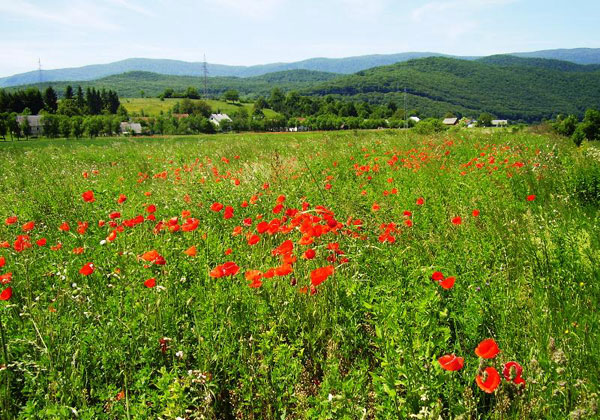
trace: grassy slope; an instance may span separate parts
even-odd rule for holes
[[[157,98],[121,98],[121,102],[128,112],[141,114],[142,109],[147,116],[157,116],[161,111],[166,113],[168,111],[181,99],[170,98],[163,101]],[[219,110],[224,113],[230,114],[241,107],[245,108],[251,115],[253,108],[253,103],[248,103],[236,104],[228,102],[215,100],[207,100],[206,102],[210,105],[215,112]],[[263,111],[267,118],[273,118],[279,114],[269,109]]]
[[[395,131],[271,135],[253,134],[154,139],[110,139],[26,142],[0,145],[1,193],[0,221],[13,214],[21,218],[17,226],[0,225],[0,239],[12,244],[26,220],[37,222],[31,240],[47,237],[49,245],[18,252],[0,248],[7,261],[3,271],[13,273],[11,302],[0,302],[0,316],[5,327],[10,368],[0,371],[1,378],[12,382],[10,398],[2,386],[0,398],[23,417],[68,418],[75,407],[81,418],[185,418],[188,409],[207,418],[406,418],[426,411],[432,418],[566,418],[574,409],[593,419],[600,379],[600,316],[597,311],[600,295],[598,201],[583,202],[574,190],[585,174],[599,173],[598,161],[560,139],[525,133],[485,135],[466,131],[426,137]],[[317,204],[329,208],[338,222],[361,218],[363,227],[353,236],[345,228],[314,238],[315,260],[303,260],[300,230],[261,235],[259,244],[248,246],[245,233],[255,233],[258,213],[268,222],[284,215],[271,212],[280,194],[285,194],[285,207],[298,208],[307,200],[314,216]],[[502,353],[483,364],[499,368],[510,359],[522,363],[527,384],[523,393],[504,381],[494,395],[484,394],[473,382],[481,362],[472,351],[482,339],[495,337]],[[114,243],[101,244],[112,228],[97,226],[110,212],[121,211],[123,220],[145,213],[148,204],[156,204],[156,220],[167,220],[188,209],[199,221],[198,231],[154,234],[155,223],[148,221],[119,233]],[[271,251],[289,238],[298,257],[293,274],[266,280],[260,289],[250,289],[242,273],[250,269],[266,270],[282,263]],[[339,243],[334,276],[323,282],[314,296],[298,292],[310,283],[310,270],[330,264],[329,243]],[[465,359],[465,367],[459,372],[442,372],[436,358],[453,353]],[[241,265],[240,275],[215,279],[208,272],[228,260]],[[164,256],[167,265],[145,268],[138,256],[154,248]],[[429,278],[436,269],[456,278],[454,289],[444,290]],[[379,242],[382,224],[397,223],[394,244]],[[215,200],[235,209],[232,220],[208,209]],[[231,231],[249,216],[254,225],[235,237]],[[86,262],[94,262],[96,271],[86,278],[78,272]],[[85,236],[74,232],[77,220],[91,222]],[[93,189],[97,201],[84,204],[81,192]],[[411,210],[413,227],[404,226],[404,210]],[[239,204],[260,193],[257,203],[244,208]],[[155,277],[158,288],[144,288],[143,281]],[[194,244],[199,252],[192,258],[182,253]],[[71,223],[71,233],[57,230],[64,221]],[[129,198],[123,205],[115,203],[121,192]],[[456,216],[463,216],[459,227],[449,221]],[[74,247],[85,247],[83,255],[72,254]],[[126,399],[117,400],[118,392],[127,389]],[[419,196],[426,200],[421,207],[414,203]],[[48,249],[61,242],[62,250]],[[383,194],[397,187],[397,194]]]

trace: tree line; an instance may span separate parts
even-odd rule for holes
[[[585,113],[584,119],[580,121],[578,117],[574,115],[559,115],[555,121],[552,124],[553,129],[559,134],[571,138],[577,146],[580,146],[584,140],[592,141],[595,140],[600,140],[600,110],[588,109]]]
[[[45,113],[42,117],[41,121],[42,125],[42,136],[49,138],[79,138],[86,136],[91,138],[101,136],[112,136],[120,134],[120,125],[122,118],[115,115],[104,115],[70,116]],[[28,119],[24,118],[21,122],[17,121],[17,113],[2,113],[0,116],[0,138],[5,139],[9,136],[11,140],[24,138],[27,139],[32,135],[33,131]]]
[[[120,100],[116,91],[104,89],[86,88],[85,92],[79,85],[75,91],[72,86],[67,85],[60,101],[58,94],[52,86],[48,86],[43,92],[34,87],[11,91],[0,89],[0,113],[13,113],[29,115],[35,115],[43,113],[71,116],[76,116],[124,113],[124,108],[121,107]]]

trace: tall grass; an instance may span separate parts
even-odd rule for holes
[[[0,303],[6,351],[0,373],[0,405],[4,418],[292,418],[592,418],[598,415],[598,389],[600,374],[598,201],[589,197],[600,164],[594,155],[558,139],[525,133],[471,134],[461,131],[448,135],[420,136],[388,131],[268,135],[252,134],[189,138],[45,141],[0,145],[0,221],[18,215],[18,223],[0,226],[0,240],[10,245],[0,251],[7,261],[0,274],[12,272],[12,299]],[[508,360],[523,365],[524,389],[504,380],[492,395],[484,392],[474,382],[481,366],[494,366],[500,371]],[[294,243],[293,273],[266,279],[259,288],[249,288],[243,273],[254,268],[263,272],[282,264],[271,251],[290,238]],[[302,226],[292,224],[301,214],[332,218],[338,223],[308,245],[300,245]],[[184,209],[200,222],[193,232],[154,232],[157,222],[177,217],[180,225]],[[145,222],[118,233],[115,242],[107,241],[111,211],[122,213],[116,224],[143,214]],[[290,232],[261,233],[259,243],[249,246],[246,234],[256,234],[258,223],[277,218]],[[492,360],[480,360],[473,351],[485,338],[494,338],[502,352]],[[23,224],[31,220],[37,224],[29,234],[32,247],[17,253],[13,246]],[[436,360],[447,353],[465,358],[463,370],[445,372]],[[241,267],[239,274],[213,279],[208,272],[229,260]],[[331,264],[335,273],[311,291],[310,271]],[[454,287],[446,291],[430,278],[435,270],[456,278]],[[139,257],[155,249],[165,258],[166,265],[150,264]],[[215,201],[235,209],[230,220],[210,208]],[[86,277],[78,271],[90,261],[96,268]],[[82,192],[94,191],[95,203],[83,202]],[[285,195],[282,212],[273,214],[279,195]],[[86,234],[77,233],[77,221],[90,223]],[[380,241],[384,223],[394,240]],[[156,205],[155,221],[147,220],[149,204]],[[309,247],[317,251],[314,260],[302,258]],[[183,253],[193,245],[198,250],[194,258]],[[154,289],[143,286],[149,277],[157,280]],[[34,241],[46,237],[47,245],[40,247]],[[233,236],[235,226],[242,226],[242,234]],[[242,206],[255,195],[257,203]],[[71,231],[58,230],[67,221]],[[128,200],[118,205],[119,194]],[[451,223],[459,215],[462,224]]]

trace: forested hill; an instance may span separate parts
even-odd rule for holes
[[[189,87],[193,87],[202,93],[204,88],[204,78],[189,76],[172,76],[148,72],[135,71],[106,77],[98,80],[88,81],[47,82],[10,88],[8,90],[32,87],[43,89],[51,85],[60,95],[64,91],[67,85],[87,87],[113,89],[117,91],[120,97],[140,97],[143,91],[143,96],[157,97],[167,89],[172,89],[176,91],[184,91]],[[329,81],[341,75],[331,73],[303,70],[292,70],[283,72],[277,72],[259,76],[246,78],[230,77],[207,77],[207,90],[210,97],[219,97],[226,91],[232,89],[236,90],[243,96],[251,97],[268,96],[274,87],[279,87],[285,91],[296,90],[301,91],[309,88],[320,82]]]
[[[417,108],[426,114],[439,115],[447,110],[472,115],[484,110],[502,118],[531,121],[550,117],[558,113],[570,113],[582,115],[586,108],[600,107],[600,70],[568,63],[564,64],[565,69],[553,62],[548,63],[544,60],[531,62],[527,59],[505,60],[500,57],[477,61],[470,61],[439,57],[431,57],[367,70],[320,83],[305,92],[312,95],[331,95],[375,102],[398,101],[401,97],[401,92],[405,87],[409,94],[410,108]]]
[[[406,87],[408,110],[418,110],[422,116],[442,116],[448,112],[477,117],[481,112],[490,112],[496,117],[530,122],[552,117],[560,113],[570,113],[582,116],[586,108],[600,108],[600,70],[597,65],[582,65],[554,60],[520,58],[508,56],[494,56],[476,60],[464,60],[442,57],[424,58],[362,71],[352,75],[343,75],[305,70],[279,72],[247,78],[225,77],[208,77],[208,95],[219,98],[228,89],[238,90],[241,96],[252,99],[261,96],[268,97],[274,87],[280,87],[284,92],[297,91],[302,95],[331,96],[338,98],[375,103],[395,103],[402,106],[404,101],[403,91]],[[202,93],[205,80],[200,77],[170,76],[146,72],[131,72],[94,81],[82,82],[59,82],[31,85],[43,89],[50,84],[61,94],[67,85],[116,90],[121,97],[158,96],[168,88],[182,93],[190,86]]]
[[[125,60],[104,64],[96,64],[79,67],[37,71],[37,70],[5,77],[0,77],[0,87],[7,87],[41,82],[72,81],[84,81],[95,80],[112,75],[135,71],[140,71],[179,76],[204,76],[204,63],[164,59],[130,58]],[[380,66],[389,65],[414,59],[436,56],[450,56],[434,52],[405,52],[394,54],[377,54],[339,58],[312,58],[296,62],[274,63],[246,66],[236,66],[207,63],[209,75],[215,77],[251,77],[263,75],[269,73],[293,70],[306,70],[344,74],[352,74],[359,71]],[[600,48],[576,48],[538,51],[523,53],[511,53],[511,55],[522,57],[562,60],[580,64],[600,64]],[[458,57],[453,58],[476,59],[480,57]]]

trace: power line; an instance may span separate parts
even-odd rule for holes
[[[206,55],[204,54],[203,68],[204,94],[204,100],[208,99],[208,68],[206,60]]]

